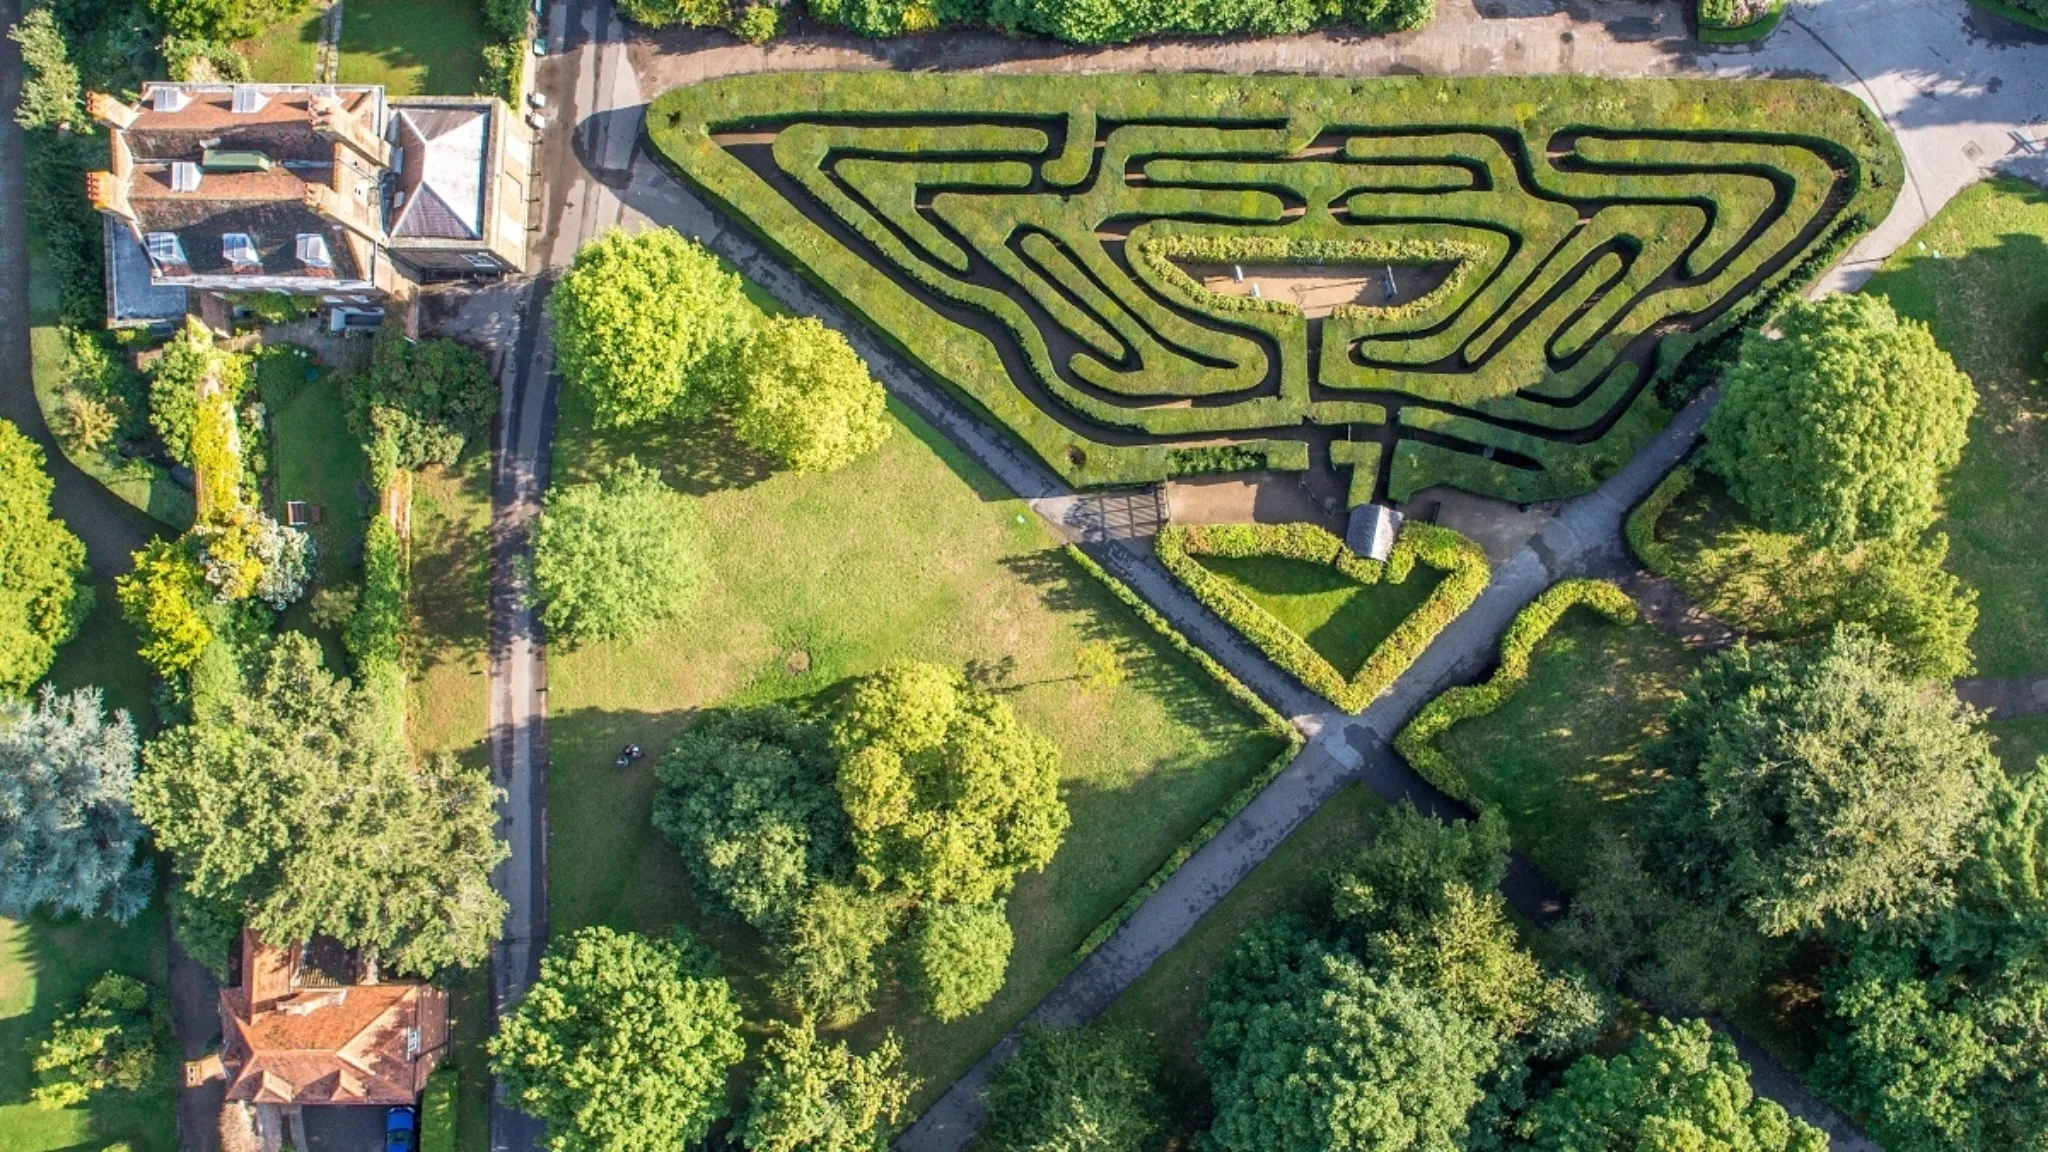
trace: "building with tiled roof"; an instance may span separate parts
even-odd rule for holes
[[[501,275],[523,269],[527,253],[525,213],[531,143],[502,102],[487,98],[419,98],[388,102],[377,86],[151,83],[133,106],[97,92],[87,100],[91,115],[110,129],[110,167],[87,176],[87,193],[105,218],[109,322],[116,325],[162,322],[202,308],[193,295],[284,292],[339,306],[375,306],[431,279]]]
[[[347,1105],[409,1105],[415,1102],[449,1041],[447,994],[436,986],[411,982],[343,983],[305,963],[305,947],[271,948],[246,931],[242,936],[240,981],[220,992],[222,1035],[220,1064],[227,1078],[226,1099],[262,1106]]]

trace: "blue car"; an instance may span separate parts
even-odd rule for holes
[[[415,1152],[418,1146],[417,1115],[412,1107],[399,1106],[389,1109],[386,1120],[384,1148],[386,1152]]]

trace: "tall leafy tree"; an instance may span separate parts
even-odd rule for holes
[[[1872,924],[1934,910],[1944,903],[1998,764],[1973,714],[1948,693],[1927,691],[1900,671],[1889,647],[1863,633],[1843,629],[1817,645],[1740,647],[1710,658],[1669,712],[1667,734],[1647,752],[1652,765],[1669,773],[1673,782],[1660,794],[1654,852],[1666,873],[1698,893],[1741,909],[1768,935]]]
[[[1775,1102],[1757,1098],[1749,1085],[1749,1072],[1726,1037],[1715,1034],[1703,1020],[1676,1024],[1660,1021],[1612,1060],[1587,1054],[1566,1070],[1561,1087],[1538,1100],[1521,1121],[1522,1135],[1537,1152],[1634,1152],[1639,1149],[1715,1149],[1730,1152],[1825,1152],[1829,1144],[1823,1132],[1791,1116]]]
[[[1899,318],[1881,296],[1841,294],[1788,306],[1771,325],[1746,337],[1736,365],[1724,376],[1724,396],[1706,425],[1706,461],[1727,480],[1730,493],[1768,529],[1805,533],[1823,543],[1838,544],[1866,537],[1911,538],[1935,519],[1941,478],[1959,462],[1976,396],[1971,382],[1936,344],[1925,324]]]
[[[897,916],[889,898],[862,892],[840,884],[822,883],[813,888],[798,905],[781,936],[786,966],[774,979],[776,994],[808,1017],[833,1025],[843,1025],[867,1013],[883,977],[883,950],[896,930]]]
[[[184,544],[156,539],[134,555],[132,570],[116,579],[116,593],[126,619],[138,629],[143,641],[138,654],[165,678],[192,667],[214,641],[214,628],[201,608],[213,598],[199,563]]]
[[[598,481],[552,487],[535,531],[533,567],[546,625],[553,635],[570,640],[631,639],[683,614],[699,595],[706,574],[695,507],[688,498],[668,487],[657,473],[628,458]]]
[[[1002,900],[984,904],[939,903],[926,906],[917,917],[910,942],[910,983],[924,1007],[943,1023],[962,1019],[990,1001],[1002,987],[1014,939]]]
[[[48,671],[58,647],[75,635],[92,602],[91,588],[82,581],[86,552],[77,537],[50,513],[53,483],[45,470],[42,449],[10,423],[0,419],[0,692],[24,692]]]
[[[878,447],[890,432],[883,390],[842,335],[812,317],[778,317],[769,321],[744,344],[737,359],[733,427],[739,437],[799,473],[835,470]]]
[[[886,1036],[867,1056],[856,1056],[844,1043],[824,1044],[807,1027],[779,1031],[767,1044],[763,1072],[754,1085],[748,1110],[738,1129],[741,1140],[753,1152],[886,1152],[895,1129],[905,1117],[913,1084],[900,1070],[901,1048],[893,1036]]]
[[[612,426],[641,425],[675,416],[699,414],[724,395],[734,353],[758,323],[759,311],[744,297],[740,279],[700,246],[667,228],[630,235],[613,229],[583,247],[549,297],[548,308],[555,324],[556,360],[567,384],[587,397],[600,424]]]
[[[498,389],[481,354],[450,339],[412,341],[393,336],[378,339],[367,368],[348,383],[348,421],[351,431],[363,442],[374,474],[384,484],[393,470],[454,463],[467,445],[486,437],[499,403]]]
[[[415,767],[376,697],[335,678],[321,666],[318,645],[296,632],[279,635],[247,692],[231,693],[191,724],[169,730],[148,745],[134,806],[195,896],[243,909],[249,926],[266,940],[287,941],[326,935],[371,952],[400,970],[426,975],[448,964],[472,965],[485,960],[502,924],[504,904],[489,887],[489,874],[509,851],[495,835],[494,790],[481,773],[441,757]]]
[[[148,8],[170,31],[179,36],[220,43],[246,40],[258,35],[269,25],[305,5],[303,0],[147,0]]]
[[[79,118],[82,95],[80,73],[70,58],[63,32],[49,8],[37,8],[28,12],[8,34],[19,46],[26,71],[15,116],[21,126],[28,129],[67,127]]]
[[[686,936],[666,941],[590,926],[556,941],[542,960],[540,976],[490,1043],[493,1072],[513,1105],[548,1124],[547,1147],[553,1152],[638,1152],[696,1144],[725,1110],[726,1075],[745,1055],[739,1011],[726,981],[708,973],[704,951]]]
[[[991,1072],[987,1095],[988,1121],[984,1137],[996,1152],[1039,1152],[1136,1149],[1146,1147],[1165,1127],[1170,1113],[1158,1083],[1158,1059],[1149,1038],[1134,1030],[1096,1026],[1076,1029],[1025,1027],[1017,1052]]]
[[[0,697],[0,914],[19,919],[34,910],[88,915],[103,912],[124,923],[147,904],[152,886],[152,868],[135,857],[142,830],[129,805],[139,747],[134,727],[126,712],[104,713],[100,691],[88,687],[61,695],[45,687],[36,703]]]

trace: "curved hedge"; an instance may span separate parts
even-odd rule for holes
[[[1411,521],[1405,523],[1385,564],[1355,555],[1337,537],[1316,525],[1165,525],[1154,540],[1161,563],[1193,594],[1304,686],[1348,712],[1364,709],[1409,668],[1441,631],[1478,597],[1490,579],[1490,567],[1478,546],[1450,529]],[[1198,562],[1196,556],[1241,558],[1267,555],[1330,566],[1361,585],[1370,586],[1385,578],[1401,583],[1417,561],[1447,574],[1426,600],[1376,647],[1356,674],[1348,679],[1305,640],[1231,584]]]
[[[1666,511],[1688,490],[1696,477],[1696,470],[1689,464],[1672,470],[1630,513],[1625,524],[1625,536],[1633,552],[1651,572],[1668,577],[1676,566],[1668,547],[1656,539],[1657,524]]]
[[[1486,715],[1497,709],[1525,683],[1534,649],[1569,609],[1583,604],[1618,624],[1637,620],[1639,611],[1626,593],[1609,581],[1574,578],[1552,586],[1519,612],[1503,633],[1499,665],[1491,677],[1481,684],[1449,688],[1425,705],[1395,738],[1394,747],[1420,775],[1441,791],[1477,808],[1483,803],[1435,741],[1454,724]]]

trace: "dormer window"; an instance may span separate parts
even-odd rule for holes
[[[241,273],[261,271],[261,262],[253,238],[247,233],[230,232],[222,235],[223,256],[236,272]]]
[[[296,241],[296,253],[300,262],[310,269],[326,271],[331,269],[333,262],[325,237],[317,233],[298,234]]]
[[[174,192],[196,192],[201,184],[202,171],[199,165],[185,161],[176,161],[171,164],[171,187]]]
[[[156,87],[151,91],[151,105],[153,110],[160,113],[175,113],[184,109],[190,103],[190,94],[181,89],[166,87]]]
[[[160,274],[185,274],[188,270],[188,262],[179,237],[174,232],[150,232],[145,237],[147,253]]]
[[[232,111],[237,114],[253,114],[258,112],[265,106],[266,98],[254,85],[239,84],[234,86],[232,93]]]

